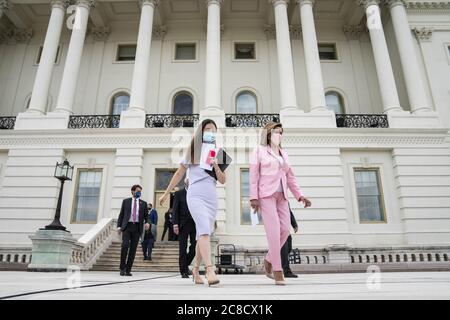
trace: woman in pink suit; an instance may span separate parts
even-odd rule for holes
[[[251,206],[256,212],[260,210],[262,217],[268,242],[269,248],[264,264],[266,275],[270,278],[275,280],[275,284],[280,285],[285,285],[281,262],[280,250],[289,236],[290,224],[290,215],[288,203],[288,188],[299,202],[303,202],[306,208],[311,206],[311,202],[304,197],[298,185],[289,162],[288,156],[281,146],[281,142],[283,131],[281,124],[272,122],[265,126],[261,136],[261,144],[253,152],[250,159],[250,196]]]

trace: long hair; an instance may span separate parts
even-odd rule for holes
[[[270,146],[272,131],[277,128],[281,128],[283,133],[282,123],[272,122],[268,122],[264,127],[261,134],[260,144],[264,146]],[[279,146],[281,149],[281,142]]]
[[[216,123],[212,120],[210,119],[206,119],[202,121],[201,126],[198,127],[191,141],[186,153],[186,160],[190,162],[190,164],[199,164],[201,151],[203,140],[203,135],[204,129],[207,125],[211,123],[217,128],[217,127]]]

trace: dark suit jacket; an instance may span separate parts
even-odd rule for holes
[[[120,227],[122,231],[126,231],[125,230],[132,214],[131,210],[132,208],[132,198],[128,198],[123,200],[119,216],[118,218],[117,227]],[[143,234],[143,227],[144,223],[148,223],[148,214],[147,203],[144,201],[139,199],[139,234]]]
[[[174,193],[174,198],[173,208],[174,218],[174,225],[178,225],[180,229],[181,228],[188,222],[193,220],[187,205],[186,196],[187,192],[185,188],[184,188]]]

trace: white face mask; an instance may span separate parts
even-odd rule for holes
[[[273,132],[271,135],[271,143],[276,146],[279,146],[281,143],[281,134]]]

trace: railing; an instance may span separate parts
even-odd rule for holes
[[[9,117],[0,117],[0,129],[10,130],[14,129],[16,118],[16,117],[11,116]]]
[[[68,129],[88,129],[109,128],[119,128],[120,120],[120,115],[72,115],[69,120]]]
[[[84,270],[89,270],[100,256],[111,244],[117,235],[116,227],[117,219],[105,218],[94,226],[84,235],[80,238],[78,240],[74,246],[72,251],[71,264],[75,264]]]
[[[272,122],[279,122],[280,120],[279,114],[226,114],[225,120],[226,122],[226,126],[231,128],[236,127],[264,127],[267,123]]]
[[[166,114],[147,114],[145,121],[145,127],[150,128],[162,128],[185,127],[193,127],[197,125],[199,120],[199,114],[188,114],[184,115]]]
[[[32,252],[31,247],[2,247],[0,250],[0,270],[4,269],[9,270],[15,269],[20,270],[25,270],[27,266],[31,261],[31,254]]]
[[[349,255],[350,255],[351,263],[359,264],[366,263],[403,263],[420,262],[424,263],[443,262],[450,262],[450,247],[418,247],[416,248],[385,248],[363,249],[359,249],[355,248],[350,250]]]
[[[381,114],[383,115],[373,114],[336,114],[336,124],[338,128],[389,128],[388,120],[387,115]]]

